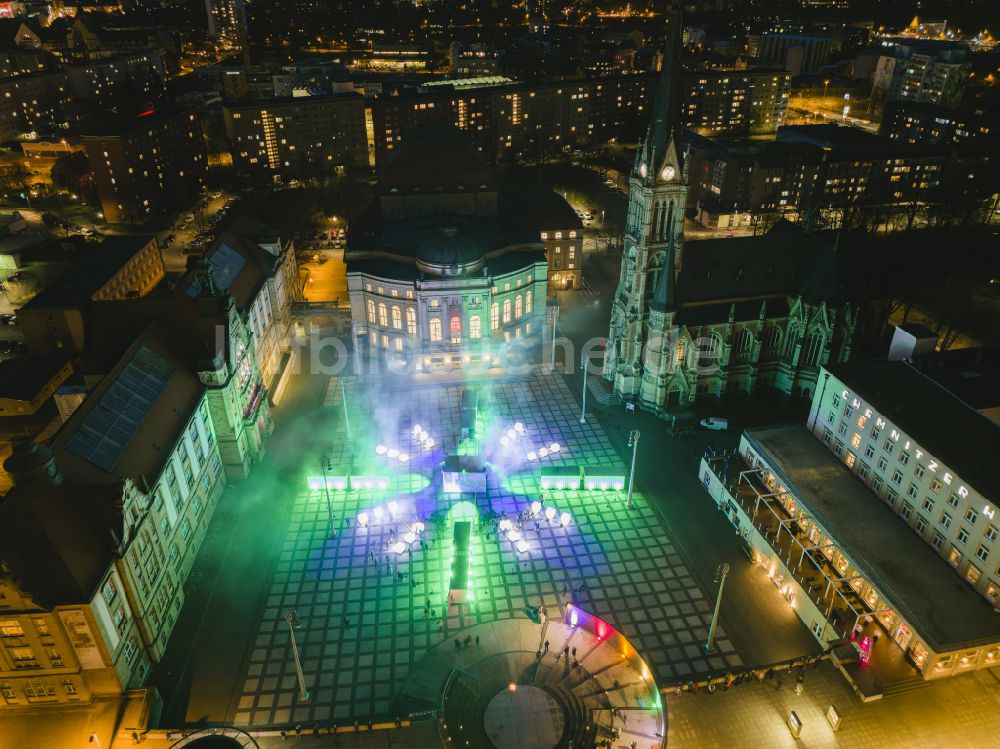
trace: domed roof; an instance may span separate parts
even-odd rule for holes
[[[436,233],[432,234],[419,244],[416,250],[417,260],[426,264],[443,268],[452,268],[459,272],[466,267],[483,261],[486,250],[476,238],[454,225],[442,225]]]

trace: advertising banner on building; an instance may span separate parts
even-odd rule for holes
[[[83,610],[68,610],[58,612],[70,639],[79,661],[83,669],[97,669],[104,668],[104,663],[85,616]]]

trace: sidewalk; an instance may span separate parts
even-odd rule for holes
[[[973,749],[997,746],[997,705],[1000,698],[1000,675],[993,669],[935,681],[928,688],[864,704],[852,692],[844,679],[827,660],[815,668],[806,668],[803,694],[794,695],[795,675],[783,673],[771,680],[737,686],[711,695],[704,692],[668,697],[668,748],[673,749],[767,749],[798,746],[813,749],[939,749],[943,747],[966,747]],[[801,737],[794,740],[785,722],[792,709],[802,722]],[[834,732],[824,714],[832,703],[843,717],[839,732]]]

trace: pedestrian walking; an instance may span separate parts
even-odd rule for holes
[[[571,653],[572,651],[572,656],[574,656],[574,658],[577,654],[577,648],[575,647],[573,647]]]
[[[475,637],[475,643],[477,647],[480,645],[480,636],[477,634]]]
[[[343,625],[345,628],[350,626],[350,619],[345,617],[343,620]]]
[[[548,640],[547,639],[544,643],[544,652],[548,653],[550,644]]]

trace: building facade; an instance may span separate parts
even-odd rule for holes
[[[685,126],[703,135],[743,135],[773,133],[784,124],[791,87],[791,73],[771,71],[693,71],[685,75],[685,95],[682,115]]]
[[[840,292],[841,259],[834,239],[807,235],[798,227],[785,223],[763,236],[684,243],[683,226],[689,175],[680,136],[679,35],[671,33],[650,127],[639,147],[630,179],[630,194],[620,278],[613,302],[604,371],[616,394],[660,414],[691,405],[698,397],[765,386],[806,397],[813,393],[819,366],[829,360],[842,361],[851,355],[859,308]]]
[[[0,79],[0,140],[11,141],[35,132],[43,132],[68,128],[75,119],[72,96],[65,72],[44,72],[10,78]]]
[[[134,100],[147,101],[159,99],[165,91],[166,71],[161,50],[145,49],[106,57],[101,57],[70,65],[66,68],[73,97],[78,101],[87,102],[100,107],[117,107]]]
[[[197,116],[193,110],[167,111],[152,110],[124,120],[117,129],[84,135],[81,140],[94,170],[94,179],[106,221],[110,223],[142,224],[162,211],[191,204],[206,186],[207,172],[207,156],[203,133]]]
[[[908,363],[877,360],[825,367],[805,426],[761,428],[744,434],[737,452],[730,456],[707,453],[701,464],[701,478],[712,497],[742,537],[754,562],[763,566],[784,597],[825,648],[852,641],[862,661],[894,656],[877,645],[881,636],[925,679],[941,678],[1000,663],[1000,617],[995,606],[1000,592],[1000,576],[992,551],[998,534],[996,482],[981,458],[1000,450],[1000,428],[938,382]]]
[[[249,331],[264,387],[270,392],[280,372],[283,358],[290,350],[293,331],[291,308],[293,303],[301,300],[302,292],[293,240],[282,237],[275,231],[244,215],[216,239],[203,255],[208,260],[220,291],[231,293],[244,326]],[[177,283],[177,294],[192,297],[196,292],[196,273],[191,271]]]
[[[351,225],[345,254],[348,288],[355,334],[365,336],[371,352],[410,372],[443,373],[460,368],[485,372],[495,367],[517,368],[537,361],[545,315],[545,298],[548,279],[545,246],[537,227],[504,204],[504,193],[498,190],[491,170],[473,152],[470,144],[455,131],[430,129],[414,133],[386,168],[380,180],[378,199]]]
[[[226,104],[223,109],[227,135],[230,141],[235,169],[242,177],[282,184],[292,180],[341,173],[348,169],[363,168],[368,165],[368,141],[365,125],[365,106],[363,96],[353,93],[303,97]]]

